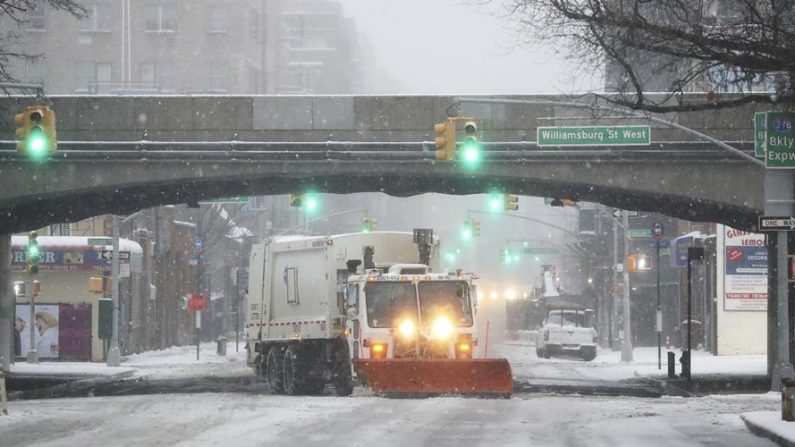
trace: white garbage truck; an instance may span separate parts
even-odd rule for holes
[[[338,395],[351,395],[355,378],[377,391],[389,393],[467,393],[510,395],[513,386],[510,367],[505,359],[472,359],[476,333],[475,320],[476,298],[472,275],[439,272],[439,242],[429,229],[413,232],[374,232],[311,237],[275,237],[265,243],[253,245],[250,261],[246,329],[249,366],[266,379],[274,393],[319,394],[328,383],[334,386]]]

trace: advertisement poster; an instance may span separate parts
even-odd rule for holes
[[[18,304],[16,308],[15,329],[15,346],[16,342],[16,334],[19,334],[19,344],[20,352],[15,352],[18,356],[25,357],[30,348],[30,331],[34,329],[34,343],[40,359],[58,359],[59,342],[59,305],[53,305],[47,304],[35,305],[33,325],[30,321],[30,308],[28,304]]]
[[[36,304],[34,311],[34,323],[30,324],[30,308],[28,304],[16,304],[15,327],[13,345],[15,356],[19,358],[26,358],[30,344],[30,329],[34,330],[34,344],[40,359],[63,360],[91,360],[91,306],[87,304]]]
[[[724,286],[724,310],[751,311],[767,311],[767,290],[768,283],[767,279],[768,259],[764,235],[738,230],[728,227],[724,227],[724,253],[725,259]]]

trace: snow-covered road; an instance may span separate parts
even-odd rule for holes
[[[11,402],[11,416],[0,418],[0,438],[3,446],[155,446],[159,445],[198,446],[211,445],[346,446],[493,446],[526,445],[541,446],[693,446],[698,445],[769,446],[773,444],[748,432],[738,414],[742,412],[776,409],[779,404],[779,395],[718,396],[692,399],[676,398],[649,399],[538,395],[490,400],[458,398],[439,398],[402,400],[368,396],[342,398],[332,397],[298,397],[209,394],[162,395],[21,401]]]

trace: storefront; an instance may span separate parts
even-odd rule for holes
[[[112,248],[111,239],[106,237],[40,236],[37,241],[42,254],[38,275],[31,275],[26,270],[25,248],[27,244],[27,236],[12,236],[12,281],[25,283],[25,294],[17,297],[15,325],[16,332],[14,341],[16,357],[26,357],[30,344],[30,330],[34,328],[34,341],[39,358],[43,360],[82,361],[102,361],[104,352],[103,341],[98,337],[99,317],[99,299],[103,296],[89,291],[89,278],[101,276],[111,269]],[[126,239],[120,239],[120,253],[121,291],[125,290],[124,283],[130,280],[131,276],[142,271],[142,250],[139,244]],[[35,299],[32,326],[30,312],[30,299],[33,278],[40,282],[40,293]],[[131,299],[127,293],[120,295],[120,300]]]

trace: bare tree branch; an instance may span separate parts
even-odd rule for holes
[[[608,90],[618,94],[605,99],[633,108],[657,112],[690,111],[739,106],[751,102],[776,103],[795,103],[793,80],[795,76],[795,0],[738,0],[730,1],[706,0],[501,0],[507,17],[514,23],[523,43],[552,45],[590,69],[601,68],[605,74]],[[720,97],[715,101],[694,104],[671,102],[682,93],[696,91],[745,94]],[[662,101],[645,94],[650,91],[669,93]]]

